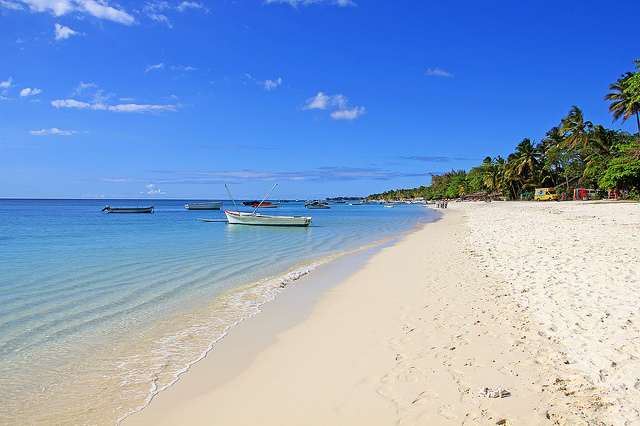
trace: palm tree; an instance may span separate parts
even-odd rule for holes
[[[541,153],[538,147],[534,146],[532,142],[529,138],[524,138],[516,148],[515,156],[516,155],[514,167],[517,175],[525,179],[537,169],[540,165]]]
[[[609,107],[609,112],[613,113],[613,121],[615,122],[622,117],[622,123],[623,123],[634,114],[636,117],[639,134],[640,132],[640,93],[635,93],[628,83],[634,74],[630,72],[627,72],[621,76],[616,83],[610,85],[609,87],[612,92],[606,95],[604,99],[607,101],[612,101]]]
[[[561,120],[560,134],[565,137],[563,144],[563,148],[567,148],[572,149],[581,143],[584,147],[588,145],[590,131],[593,127],[593,124],[589,121],[585,121],[581,110],[577,106],[573,106],[568,115]]]

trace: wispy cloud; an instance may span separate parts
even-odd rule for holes
[[[352,121],[366,113],[365,107],[356,107],[352,109],[347,109],[335,111],[330,114],[331,118],[335,120],[345,120]]]
[[[145,74],[153,70],[159,70],[164,68],[166,64],[162,63],[158,63],[160,64],[152,65],[148,66],[145,70]]]
[[[263,83],[264,86],[266,90],[272,90],[276,88],[281,84],[282,84],[282,80],[283,79],[279,78],[278,79],[274,81],[270,80],[265,80]]]
[[[10,89],[12,86],[12,77],[10,77],[5,81],[0,81],[0,89],[2,89],[2,91],[0,92],[3,96],[7,94],[9,88]]]
[[[208,9],[201,3],[190,1],[184,1],[176,6],[170,5],[167,1],[161,0],[154,1],[148,1],[143,8],[143,12],[152,20],[165,25],[169,28],[173,28],[173,23],[167,14],[175,10],[182,13],[188,10],[202,10],[206,13],[208,13]]]
[[[189,9],[204,9],[204,8],[203,4],[195,2],[187,1],[183,1],[183,2],[179,4],[176,8],[179,12],[183,12]]]
[[[249,73],[245,73],[245,77],[249,80],[261,86],[266,90],[273,90],[277,88],[278,86],[282,84],[282,78],[278,78],[274,80],[267,79],[263,81],[255,78],[250,74]]]
[[[65,100],[55,100],[51,102],[51,105],[57,108],[72,108],[98,110],[117,112],[131,112],[140,113],[172,111],[177,111],[177,105],[164,105],[142,104],[137,104],[131,103],[127,104],[107,105],[101,102],[95,103],[90,103],[79,101],[72,99],[67,99]]]
[[[364,106],[352,108],[347,108],[348,98],[341,94],[331,96],[327,95],[320,91],[317,95],[306,100],[306,105],[302,108],[305,110],[317,109],[324,110],[331,108],[336,109],[330,113],[330,117],[335,120],[345,120],[352,121],[361,116],[367,113]]]
[[[36,131],[30,131],[28,132],[32,135],[40,136],[53,135],[68,136],[73,135],[79,133],[78,131],[70,130],[61,130],[56,128],[52,128],[50,129],[44,129]]]
[[[173,72],[178,72],[182,73],[194,71],[197,71],[197,68],[190,66],[185,66],[181,65],[175,66],[168,66],[164,63],[160,63],[158,64],[149,66],[145,69],[144,74],[151,72],[149,71],[162,70],[167,69]]]
[[[43,12],[48,12],[55,16],[60,16],[73,13],[80,15],[87,14],[100,19],[104,19],[127,25],[131,25],[135,23],[135,18],[124,10],[107,5],[107,2],[103,0],[16,0],[18,1],[4,2],[3,6],[7,7],[4,3],[8,3],[10,8],[14,10],[20,10],[17,5],[24,4],[34,13]]]
[[[264,3],[266,4],[270,4],[274,3],[279,4],[288,4],[294,7],[298,7],[298,5],[307,6],[312,4],[327,3],[341,7],[352,6],[356,6],[355,0],[265,0]]]
[[[96,88],[98,84],[94,83],[85,83],[81,81],[73,90],[71,96],[81,95],[82,93],[88,89]]]
[[[20,4],[14,1],[2,0],[0,0],[0,6],[5,9],[10,10],[24,10],[24,7]]]
[[[20,97],[24,97],[33,96],[38,94],[41,93],[41,89],[33,88],[34,89],[29,88],[25,88],[20,91]]]
[[[61,40],[68,39],[69,37],[78,33],[75,31],[66,26],[63,26],[57,23],[55,23],[55,40]]]
[[[428,69],[425,73],[425,75],[429,76],[446,77],[452,77],[455,75],[439,68],[434,68],[436,69]]]
[[[163,105],[155,104],[139,104],[128,98],[120,98],[120,104],[110,100],[117,98],[114,94],[106,94],[94,83],[85,83],[81,82],[73,90],[71,97],[67,99],[59,99],[51,101],[51,105],[57,108],[71,108],[82,109],[117,112],[154,113],[158,113],[177,110],[180,106],[172,104]],[[85,100],[72,99],[77,96]],[[127,103],[121,103],[125,99]]]

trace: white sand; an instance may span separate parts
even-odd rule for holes
[[[640,204],[528,203],[494,203],[450,203],[443,219],[378,252],[364,267],[325,294],[305,321],[291,327],[272,328],[269,320],[261,329],[260,314],[228,333],[226,346],[220,345],[141,412],[126,419],[125,424],[318,425],[461,424],[610,424],[639,423],[640,332],[636,321],[639,311]],[[247,356],[240,348],[252,343],[256,332],[279,333]],[[509,397],[491,399],[478,394],[478,388],[500,386],[511,392]]]

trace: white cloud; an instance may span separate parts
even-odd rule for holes
[[[333,96],[332,101],[331,100],[332,105],[336,105],[339,109],[346,109],[346,105],[348,101],[348,100],[344,95],[340,94]]]
[[[425,74],[425,75],[430,76],[447,77],[451,77],[455,74],[450,73],[439,68],[434,68],[436,69],[428,69]]]
[[[331,118],[335,120],[345,120],[352,121],[360,116],[365,115],[366,111],[364,107],[356,107],[352,109],[347,109],[335,111],[330,114]]]
[[[163,191],[162,191],[153,184],[147,184],[146,187],[148,191],[144,192],[141,192],[141,194],[145,194],[144,193],[151,195],[166,195],[167,193]]]
[[[69,99],[65,100],[55,100],[51,102],[52,106],[56,107],[57,108],[78,108],[82,109],[87,108],[91,109],[92,105],[88,103],[72,100],[74,99]]]
[[[178,11],[183,12],[187,9],[191,8],[194,9],[200,9],[204,7],[202,4],[194,2],[186,1],[181,2],[176,8]]]
[[[37,95],[37,94],[41,93],[41,90],[36,88],[32,89],[30,88],[26,88],[20,91],[20,97],[25,97]]]
[[[4,81],[0,82],[0,88],[5,89],[7,89],[11,87],[12,77],[9,77],[7,81]]]
[[[98,110],[103,110],[115,112],[131,112],[142,113],[153,112],[176,111],[178,106],[172,105],[133,104],[135,103],[112,105],[107,105],[101,102],[89,103],[78,101],[71,99],[67,99],[65,100],[55,100],[51,102],[51,105],[57,108],[72,108]]]
[[[82,81],[73,89],[72,96],[73,96],[81,94],[84,90],[97,87],[98,86],[94,83],[83,83]]]
[[[153,2],[147,2],[142,11],[145,12],[149,18],[159,23],[162,23],[166,25],[170,28],[172,28],[172,24],[169,18],[162,12],[170,8],[168,2],[164,1],[157,1]]]
[[[197,69],[197,68],[189,66],[170,66],[169,68],[173,71],[185,71],[183,72],[192,71],[196,71]]]
[[[325,110],[330,99],[330,97],[326,95],[322,92],[320,92],[314,97],[306,100],[307,105],[303,109],[307,110],[308,109],[318,109]]]
[[[276,81],[268,80],[264,81],[264,83],[263,83],[266,90],[272,90],[282,83],[282,79],[280,78],[279,77]]]
[[[73,30],[66,26],[61,26],[60,24],[56,23],[55,24],[55,40],[61,40],[66,39],[73,35],[77,34],[77,32]]]
[[[3,8],[10,10],[24,10],[23,6],[21,4],[11,1],[0,0],[0,6]]]
[[[168,28],[172,28],[172,24],[170,20],[166,15],[154,13],[151,13],[147,15],[151,19],[159,23],[165,24]]]
[[[165,105],[133,104],[119,104],[121,105],[109,106],[106,108],[110,111],[119,112],[133,112],[142,113],[151,112],[172,111],[176,111],[176,107],[173,105]]]
[[[53,128],[49,129],[44,129],[36,131],[30,131],[29,133],[32,135],[42,136],[49,135],[56,135],[67,136],[72,135],[78,133],[77,131],[69,130],[60,130],[56,128]]]
[[[135,18],[123,10],[117,9],[108,5],[106,0],[102,0],[98,1],[94,0],[20,0],[20,2],[26,4],[32,12],[48,12],[56,16],[60,16],[74,12],[85,13],[100,19],[104,19],[127,25],[131,25],[135,23]]]
[[[327,95],[320,91],[316,96],[306,100],[306,104],[303,108],[304,110],[315,109],[325,110],[332,106],[335,110],[330,113],[331,118],[335,120],[347,120],[351,121],[365,114],[366,111],[364,106],[350,109],[347,107],[348,99],[345,95],[339,94],[331,96]]]
[[[165,66],[164,62],[159,64],[153,65],[147,67],[145,71],[145,74],[152,70],[163,69]]]

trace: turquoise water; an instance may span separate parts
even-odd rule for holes
[[[197,200],[6,200],[0,202],[0,423],[111,424],[146,405],[152,395],[173,383],[178,375],[199,359],[236,323],[258,312],[260,305],[274,297],[285,286],[339,254],[384,241],[432,220],[436,214],[425,206],[405,205],[385,209],[380,205],[333,204],[331,210],[307,210],[302,203],[282,203],[278,209],[264,209],[263,214],[314,216],[309,228],[254,227],[201,221],[197,218],[224,219],[223,211],[187,211],[183,204]],[[105,204],[120,207],[155,205],[154,214],[101,214]],[[226,200],[223,208],[234,208]]]

